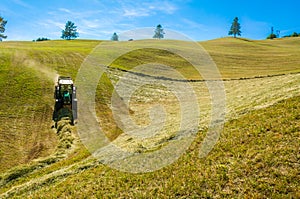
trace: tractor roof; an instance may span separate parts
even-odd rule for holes
[[[70,85],[74,83],[72,82],[74,81],[70,80],[61,79],[61,81],[60,79],[58,83],[61,85]]]
[[[69,77],[59,77],[58,80],[58,84],[63,85],[69,85],[73,84],[73,82],[71,78]]]

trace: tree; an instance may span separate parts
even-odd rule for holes
[[[272,33],[266,38],[269,39],[273,39],[278,37],[273,33]]]
[[[295,32],[290,36],[293,37],[298,37],[299,36],[297,32]]]
[[[40,39],[40,37],[35,40],[35,41],[39,42],[40,41],[46,41],[50,40],[50,39],[42,37]]]
[[[8,37],[2,34],[3,33],[5,32],[5,26],[7,23],[6,19],[5,21],[4,18],[0,16],[0,40],[2,40],[2,37],[4,39]]]
[[[119,39],[119,38],[116,32],[114,32],[111,38],[112,41],[118,41]]]
[[[274,29],[275,28],[271,27],[271,34],[266,38],[269,39],[273,39],[278,37],[274,34]]]
[[[164,38],[164,34],[165,34],[161,25],[160,24],[158,25],[157,26],[155,30],[155,33],[153,37],[154,38],[155,38],[159,39]]]
[[[73,22],[69,21],[67,21],[65,26],[65,30],[62,30],[62,34],[61,38],[64,39],[68,40],[77,38],[79,35],[77,31],[77,26],[75,26]]]
[[[241,36],[241,30],[240,30],[241,28],[240,23],[238,21],[238,17],[235,17],[232,24],[229,32],[228,35],[234,35],[234,38],[236,38],[236,35]]]
[[[287,35],[283,36],[284,38],[291,37],[300,37],[300,33],[295,32],[290,35]]]

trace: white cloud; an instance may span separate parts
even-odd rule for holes
[[[97,19],[87,20],[89,19],[83,19],[82,18],[81,23],[83,26],[84,27],[88,29],[92,29],[99,28],[100,26],[100,21]]]
[[[64,8],[60,8],[57,10],[71,14],[74,13],[68,9]]]
[[[180,20],[183,22],[183,26],[188,27],[190,29],[201,29],[202,31],[206,31],[208,30],[206,26],[205,25],[191,20],[184,18]]]
[[[123,12],[124,12],[123,16],[128,17],[137,17],[148,16],[150,15],[148,10],[142,9],[136,9],[128,8],[124,8]]]
[[[75,11],[70,9],[64,8],[58,8],[57,10],[51,11],[47,13],[53,17],[53,18],[57,18],[61,19],[62,18],[79,19],[84,19],[92,17],[95,18],[95,16],[105,11],[99,10],[87,10],[81,11],[80,9]]]
[[[25,8],[31,9],[34,8],[30,5],[21,0],[11,0],[12,2],[16,4]]]
[[[142,1],[144,2],[136,1],[135,2],[129,1],[119,1],[119,2],[121,6],[121,11],[125,17],[141,17],[150,16],[156,15],[160,13],[169,14],[174,14],[177,9],[178,11],[178,7],[174,4],[169,1],[161,1],[155,0],[153,1]]]
[[[155,2],[151,1],[153,2],[145,3],[145,4],[149,9],[155,12],[155,11],[159,11],[166,14],[174,14],[177,9],[178,11],[178,7],[174,4],[168,1],[153,1]]]
[[[59,27],[57,28],[64,29],[65,27],[65,23],[60,22],[62,21],[57,21],[49,19],[48,20],[41,22],[38,23],[38,24],[47,28],[51,27],[55,26],[53,27]]]

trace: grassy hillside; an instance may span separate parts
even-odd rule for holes
[[[297,95],[299,88],[299,55],[297,46],[300,39],[293,39],[295,47],[293,46],[291,40],[257,41],[253,41],[242,39],[225,38],[201,43],[212,56],[220,70],[223,80],[230,80],[225,82],[227,113],[227,118],[231,119],[247,113],[252,110],[268,106],[280,100],[288,98]],[[107,76],[113,81],[110,82],[106,76],[102,78],[98,87],[97,98],[97,111],[99,118],[101,127],[105,130],[106,136],[113,140],[122,133],[115,122],[111,108],[111,94],[112,85],[116,85],[118,81],[126,81],[126,85],[144,85],[142,84],[150,79],[137,74],[127,78],[124,77],[124,72],[133,68],[138,65],[155,62],[171,66],[177,70],[189,80],[197,80],[201,79],[198,72],[186,61],[179,56],[164,50],[149,48],[141,50],[135,50],[120,57],[110,65]],[[121,140],[133,140],[123,145],[123,141],[121,145],[129,150],[141,151],[151,151],[155,147],[160,148],[166,139],[171,139],[174,135],[175,129],[180,126],[180,110],[174,106],[179,104],[177,99],[170,93],[158,86],[153,85],[147,88],[139,89],[130,99],[130,115],[138,125],[145,125],[150,123],[148,112],[150,108],[158,104],[163,105],[169,114],[162,134],[148,141],[145,140],[137,142],[125,135],[118,137]],[[195,93],[198,97],[198,102],[201,112],[200,129],[207,127],[209,124],[211,109],[211,99],[205,83],[200,81],[196,81],[191,83]],[[152,41],[167,47],[180,43],[186,51],[190,51],[192,56],[195,50],[183,42],[177,41],[164,41]],[[295,60],[286,63],[286,59],[277,60],[276,65],[268,65],[268,60],[272,60],[273,54],[279,54],[280,51],[283,56]],[[147,76],[156,78],[156,82],[160,82],[161,76],[168,77],[168,71],[164,70],[160,70],[161,73],[156,74],[152,71],[144,72]],[[177,86],[178,90],[186,86],[175,81],[171,83]],[[135,41],[147,46],[149,41]],[[290,44],[294,47],[285,47]],[[185,92],[184,89],[179,92]]]
[[[224,38],[200,43],[210,54],[216,63],[224,79],[232,78],[251,77],[283,74],[299,72],[300,59],[299,48],[300,42],[299,38],[293,38],[269,40],[258,40],[258,41],[243,39]]]
[[[29,162],[35,158],[51,154],[57,143],[57,137],[55,133],[51,128],[52,122],[54,80],[57,76],[57,74],[66,75],[74,77],[83,60],[87,55],[99,41],[73,41],[69,42],[63,41],[49,41],[45,42],[0,42],[0,116],[1,120],[0,135],[0,162],[1,172],[16,165]]]
[[[50,192],[54,197],[82,197],[86,196],[103,197],[166,197],[209,197],[300,197],[297,191],[299,187],[299,139],[300,125],[299,121],[300,57],[300,38],[291,38],[261,41],[242,39],[224,38],[199,43],[208,51],[219,68],[223,78],[229,81],[224,81],[227,98],[227,123],[219,141],[209,156],[203,159],[198,159],[198,151],[206,132],[206,123],[209,118],[210,110],[208,106],[209,96],[203,82],[192,82],[191,84],[198,98],[202,115],[198,136],[188,151],[175,163],[158,171],[145,174],[128,174],[111,169],[95,160],[79,141],[75,128],[63,126],[61,131],[68,134],[58,133],[52,128],[53,94],[54,80],[58,74],[76,77],[77,71],[86,57],[100,41],[87,41],[83,40],[34,42],[0,42],[0,116],[1,120],[0,133],[0,197],[16,196],[21,197],[48,197]],[[179,71],[188,79],[200,79],[190,64],[176,55],[166,51],[151,49],[143,49],[130,52],[116,60],[99,82],[96,101],[100,124],[109,138],[114,141],[122,132],[116,125],[110,108],[113,86],[126,71],[139,64],[155,62],[171,66]],[[144,91],[136,93],[131,102],[130,115],[142,125],[149,123],[148,108],[157,103],[163,104],[170,113],[171,118],[168,124],[177,125],[175,97],[160,87],[149,87]],[[71,151],[63,152],[65,156],[57,160],[65,141],[72,139]],[[136,144],[146,148],[150,143],[134,143],[130,142],[125,145]],[[169,45],[175,41],[162,41]],[[161,144],[161,140],[157,139],[156,142]]]
[[[223,79],[244,78],[250,78],[262,76],[275,75],[300,72],[300,51],[299,47],[300,43],[300,38],[290,38],[271,40],[251,40],[240,38],[223,38],[199,43],[210,54],[220,71]],[[176,55],[170,52],[156,49],[147,49],[143,50],[136,50],[129,53],[114,62],[111,67],[114,67],[128,70],[137,65],[152,62],[162,63],[175,68],[183,74],[188,79],[199,79],[199,76],[195,75],[196,71],[192,69],[189,64]],[[175,43],[181,43],[177,41],[158,41],[160,42],[164,42],[165,46],[171,46]],[[188,51],[193,52],[193,49],[187,49]]]
[[[201,136],[197,139],[186,154],[175,164],[156,172],[147,174],[135,175],[119,172],[100,165],[81,174],[77,174],[69,178],[59,187],[55,186],[46,187],[41,193],[38,192],[36,196],[42,196],[52,191],[59,196],[64,196],[71,195],[78,196],[95,195],[100,197],[104,195],[114,197],[146,197],[150,196],[159,197],[232,197],[236,196],[251,197],[300,197],[298,190],[300,186],[299,167],[299,152],[300,144],[299,140],[300,132],[300,114],[299,97],[279,102],[274,106],[254,112],[241,118],[229,122],[226,126],[217,146],[207,158],[203,159],[198,159],[197,154],[201,140]],[[75,190],[69,187],[76,184],[79,189],[85,187],[85,189],[81,189],[80,194]]]
[[[201,131],[198,137],[187,152],[174,164],[155,172],[143,174],[133,174],[125,173],[112,169],[93,160],[77,161],[85,156],[81,156],[78,152],[71,156],[68,161],[54,164],[43,171],[39,171],[20,179],[16,182],[10,182],[3,187],[1,191],[6,191],[8,187],[12,187],[25,182],[30,182],[20,187],[15,187],[7,196],[48,198],[50,192],[52,197],[64,197],[123,198],[139,198],[143,197],[164,198],[194,198],[205,197],[222,198],[227,197],[258,198],[296,198],[300,197],[298,190],[300,185],[299,164],[299,142],[298,138],[300,134],[300,113],[299,96],[279,102],[273,106],[255,111],[238,119],[228,122],[218,143],[208,157],[202,159],[198,159],[198,152],[204,135]],[[58,169],[56,173],[52,171]]]

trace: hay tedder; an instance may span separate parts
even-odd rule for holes
[[[68,118],[73,126],[74,122],[77,118],[77,103],[76,92],[76,88],[73,84],[72,78],[68,77],[64,77],[60,76],[58,79],[57,84],[55,87],[54,97],[55,99],[55,105],[53,113],[53,119],[55,123],[55,126],[57,126],[57,122],[59,121],[63,118]]]

